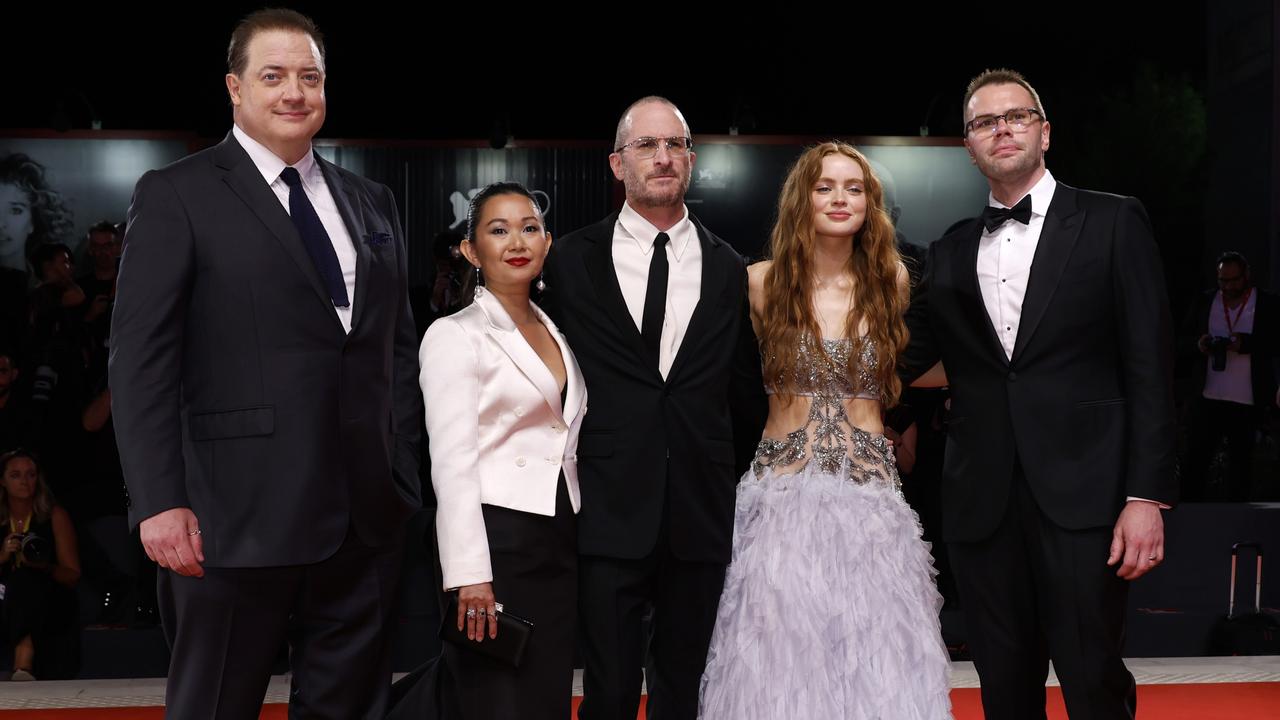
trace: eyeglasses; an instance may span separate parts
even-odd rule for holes
[[[993,134],[997,131],[999,120],[1004,120],[1007,126],[1014,132],[1023,132],[1031,122],[1043,119],[1043,114],[1035,108],[1015,108],[998,115],[984,115],[976,117],[965,125],[966,132],[974,135]]]
[[[670,155],[683,156],[692,148],[692,139],[688,137],[675,137],[659,138],[644,136],[616,148],[615,152],[620,153],[629,146],[639,159],[648,159],[654,157],[657,153],[660,146],[664,147]]]

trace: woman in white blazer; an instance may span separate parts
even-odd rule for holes
[[[519,183],[497,183],[482,190],[472,201],[462,253],[485,278],[471,305],[430,325],[419,351],[434,486],[438,503],[436,529],[445,591],[458,591],[458,625],[477,644],[497,637],[496,605],[501,602],[506,612],[531,620],[535,629],[520,668],[512,669],[480,655],[446,645],[443,658],[455,679],[464,718],[566,718],[570,716],[573,644],[577,602],[576,515],[580,503],[576,472],[577,435],[587,405],[583,377],[560,331],[528,297],[551,244],[536,200]]]

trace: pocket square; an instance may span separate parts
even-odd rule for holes
[[[366,244],[374,246],[387,244],[391,242],[391,235],[387,233],[375,231],[374,232],[368,233],[365,239]]]

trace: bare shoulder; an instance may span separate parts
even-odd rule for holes
[[[748,279],[748,287],[753,292],[758,292],[763,290],[765,281],[772,264],[772,260],[762,260],[747,267]]]

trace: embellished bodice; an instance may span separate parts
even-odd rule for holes
[[[783,388],[766,387],[768,394],[783,394],[813,397],[819,395],[828,395],[846,399],[853,398],[879,400],[880,387],[875,374],[878,368],[878,360],[875,343],[870,336],[862,336],[855,342],[845,338],[816,340],[806,334],[801,336],[794,366],[794,375]],[[856,366],[856,377],[851,377],[848,372],[850,356],[857,344],[859,356]]]
[[[828,339],[817,341],[806,337],[798,344],[794,375],[783,387],[768,387],[768,393],[808,399],[809,411],[805,424],[781,438],[763,438],[758,446],[752,465],[756,477],[762,477],[769,468],[776,474],[797,472],[812,462],[817,464],[816,470],[826,473],[839,474],[856,483],[879,482],[897,486],[899,482],[890,445],[883,435],[870,433],[851,424],[844,402],[853,399],[880,399],[880,388],[875,375],[878,365],[875,342],[869,337],[863,336],[854,341],[847,339]],[[853,372],[849,371],[849,360],[856,347],[859,357]]]

